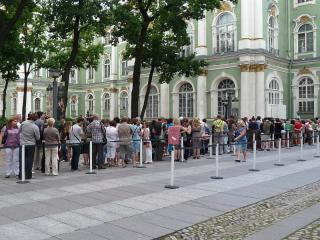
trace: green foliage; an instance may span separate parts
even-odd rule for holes
[[[2,129],[7,123],[8,119],[6,118],[2,118],[1,116],[0,121],[0,129]]]

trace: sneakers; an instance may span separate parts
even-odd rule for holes
[[[10,175],[6,175],[5,178],[10,178]]]

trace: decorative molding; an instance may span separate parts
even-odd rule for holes
[[[91,90],[87,90],[86,93],[89,94],[93,94],[95,93]]]
[[[240,71],[243,72],[263,72],[267,67],[267,65],[265,64],[241,64],[240,67]]]
[[[129,83],[133,83],[133,77],[128,77],[127,82]]]
[[[121,87],[121,89],[119,90],[123,91],[127,91],[129,89],[126,87]]]
[[[113,87],[114,88],[110,88],[109,91],[112,93],[117,93],[119,90],[117,88]]]
[[[299,21],[302,23],[306,23],[312,20],[308,17],[310,16],[304,15],[302,16],[301,16]]]
[[[105,88],[101,91],[104,93],[109,91],[111,89],[107,88]]]
[[[78,99],[78,97],[74,95],[70,97],[71,101],[77,101]]]
[[[232,5],[231,7],[230,3],[224,2],[220,5],[219,12],[226,12],[227,11],[232,12]]]
[[[208,69],[201,69],[200,72],[199,76],[208,76]]]
[[[24,92],[24,87],[17,87],[16,90],[18,92]],[[31,87],[27,87],[27,92],[31,92],[33,88]]]
[[[298,73],[298,75],[305,75],[309,74],[312,75],[312,71],[308,68],[304,67],[305,68],[300,69]]]

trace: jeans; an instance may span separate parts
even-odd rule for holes
[[[71,168],[72,170],[76,170],[78,169],[79,159],[81,151],[81,145],[72,145],[72,151]]]
[[[103,143],[93,143],[92,146],[92,164],[94,168],[97,164],[99,168],[100,167],[104,164],[103,152],[103,149],[105,144]]]
[[[27,179],[31,179],[32,177],[32,171],[34,156],[35,150],[35,146],[25,146],[25,178]],[[22,167],[22,163],[21,165],[22,159],[23,158],[19,158],[19,177],[21,180]],[[20,153],[20,156],[22,156],[22,153]]]

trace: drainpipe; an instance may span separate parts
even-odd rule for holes
[[[288,80],[288,104],[288,116],[286,117],[291,118],[293,118],[294,115],[292,111],[293,111],[292,104],[292,97],[293,93],[292,86],[292,78],[291,80],[292,74],[292,65],[293,63],[291,51],[291,39],[292,41],[291,34],[291,6],[290,4],[291,0],[287,0],[286,2],[287,16],[288,36],[288,57],[289,61]]]

